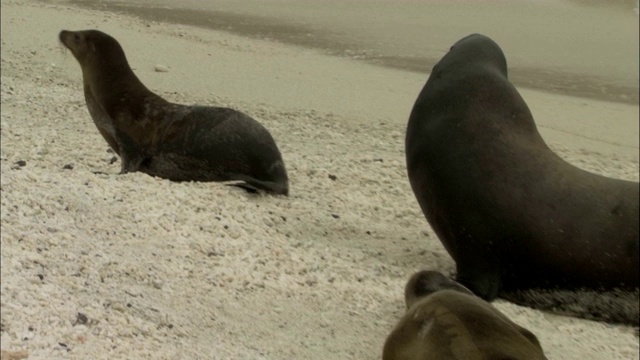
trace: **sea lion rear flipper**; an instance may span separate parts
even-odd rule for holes
[[[263,181],[248,177],[244,176],[238,176],[238,182],[229,183],[225,184],[229,186],[234,186],[242,188],[251,193],[255,193],[259,190],[262,190],[271,193],[279,194],[288,196],[288,186],[286,182],[285,183],[281,182]]]
[[[240,182],[236,183],[228,183],[224,185],[229,186],[231,186],[238,187],[243,189],[249,193],[253,194],[258,192],[258,189],[244,182]]]
[[[250,179],[245,182],[250,185],[255,187],[272,193],[288,196],[289,192],[287,183],[267,181],[262,181],[254,179]]]

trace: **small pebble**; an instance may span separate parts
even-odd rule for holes
[[[85,314],[78,312],[77,315],[75,324],[79,324],[84,325],[88,323],[88,318]]]
[[[170,69],[166,66],[158,64],[154,66],[154,71],[159,72],[168,72],[169,70]]]

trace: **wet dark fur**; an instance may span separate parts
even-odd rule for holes
[[[564,161],[550,150],[538,132],[528,107],[507,77],[506,59],[498,45],[487,37],[475,34],[464,38],[455,44],[434,68],[411,113],[406,134],[406,158],[410,183],[425,216],[456,264],[458,281],[483,299],[492,300],[504,290],[539,288],[562,289],[637,288],[639,284],[639,192],[638,183],[609,178],[584,171]]]
[[[282,158],[274,140],[266,128],[250,117],[234,109],[205,106],[188,106],[170,103],[147,89],[134,74],[119,43],[109,35],[96,30],[60,32],[59,39],[73,54],[82,67],[86,103],[93,120],[110,147],[122,158],[122,173],[138,171],[151,175],[176,181],[241,181],[243,187],[259,189],[279,194],[288,194],[288,178]]]

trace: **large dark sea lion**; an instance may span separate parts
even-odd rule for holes
[[[610,178],[590,173],[568,163],[551,151],[538,132],[526,103],[508,79],[506,59],[499,46],[487,37],[475,34],[459,40],[435,66],[411,113],[406,134],[406,159],[410,182],[424,215],[457,265],[457,280],[483,299],[492,300],[502,291],[534,288],[553,289],[633,289],[639,286],[639,183]]]
[[[100,132],[110,146],[121,158],[122,173],[138,171],[154,176],[175,181],[240,181],[246,189],[258,189],[278,194],[288,194],[288,177],[281,154],[269,131],[254,119],[238,111],[227,108],[204,106],[188,106],[170,103],[146,88],[133,72],[120,45],[113,37],[96,30],[80,31],[61,31],[58,38],[73,54],[82,67],[85,98],[89,112]]]
[[[516,324],[490,304],[472,294],[469,290],[438,272],[430,271],[422,271],[412,275],[405,288],[405,296],[407,311],[387,339],[384,346],[382,360],[531,360],[546,359],[537,337],[528,330]]]

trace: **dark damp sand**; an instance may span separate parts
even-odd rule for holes
[[[131,2],[96,0],[73,0],[70,2],[87,7],[131,14],[150,20],[179,23],[232,32],[253,37],[264,38],[320,49],[332,54],[360,59],[385,66],[426,73],[456,40],[474,31],[493,37],[503,48],[509,61],[511,78],[516,85],[570,95],[638,105],[638,18],[633,9],[636,4],[632,1],[579,0],[517,1],[397,1],[363,0],[358,1],[262,0],[235,1],[231,0],[183,1],[179,3],[168,0],[138,0]]]

